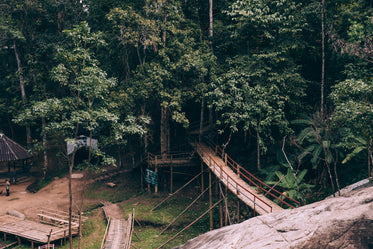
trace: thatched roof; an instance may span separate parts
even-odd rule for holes
[[[32,155],[23,147],[6,136],[4,134],[0,133],[0,162],[5,162],[28,159],[32,157]]]

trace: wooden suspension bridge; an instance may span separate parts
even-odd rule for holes
[[[191,203],[169,224],[162,230],[161,234],[165,231],[182,215],[199,199],[203,196],[206,191],[209,190],[210,201],[210,205],[209,209],[167,241],[156,249],[162,248],[186,229],[191,226],[209,212],[210,214],[210,230],[213,229],[213,224],[212,211],[219,203],[224,202],[225,210],[225,225],[232,224],[229,217],[228,204],[226,197],[227,193],[224,194],[220,184],[221,183],[234,194],[244,203],[254,211],[254,217],[257,213],[260,215],[279,211],[286,207],[291,208],[299,207],[301,203],[287,196],[266,184],[261,181],[245,169],[238,164],[232,159],[218,146],[206,140],[200,141],[190,142],[195,152],[200,158],[203,163],[210,169],[209,180],[209,186],[204,190],[203,177],[203,166],[201,163],[201,172],[194,177],[180,188],[154,207],[152,211],[156,209],[174,195],[200,176],[202,176],[202,193]],[[221,196],[220,200],[214,204],[212,202],[212,185],[211,176],[212,172],[219,180],[219,184]],[[223,215],[222,206],[220,206],[220,225],[223,226]],[[172,154],[164,157],[163,165],[167,165],[167,158],[172,158]],[[157,163],[150,166],[157,167]],[[239,204],[237,212],[239,214]],[[239,220],[238,214],[236,219]]]
[[[195,165],[195,161],[191,160],[198,155],[203,162],[229,190],[237,196],[244,203],[254,210],[254,215],[274,212],[282,210],[284,208],[293,208],[301,206],[301,203],[289,197],[263,182],[237,163],[231,158],[218,146],[206,140],[205,141],[191,142],[190,143],[194,149],[193,152],[161,155],[148,155],[148,165],[157,171],[157,167],[165,167],[167,166],[171,168],[171,178],[170,182],[171,186],[171,194],[172,192],[172,166],[184,166]],[[157,191],[157,186],[154,190]]]

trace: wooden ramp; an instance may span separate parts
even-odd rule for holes
[[[118,205],[110,203],[105,203],[105,205],[103,208],[105,215],[108,220],[108,228],[105,234],[101,248],[102,249],[129,249],[131,244],[133,225],[134,218],[132,213],[129,215],[128,220],[125,220],[120,210]]]
[[[252,187],[245,181],[241,178],[239,172],[235,173],[227,164],[227,157],[223,158],[216,153],[211,147],[201,142],[197,142],[192,144],[196,149],[197,152],[203,161],[220,180],[225,186],[241,200],[250,207],[254,210],[254,213],[263,214],[275,212],[283,209],[281,207],[269,199]]]

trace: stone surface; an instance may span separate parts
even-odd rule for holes
[[[342,196],[331,198],[302,207],[295,209],[281,211],[252,218],[244,222],[214,230],[190,240],[185,244],[175,248],[182,249],[209,249],[218,248],[222,249],[257,248],[265,249],[286,248],[344,248],[369,249],[373,248],[373,187],[369,186],[346,193]]]
[[[8,213],[6,214],[23,219],[25,219],[25,215],[20,212],[19,212],[15,210],[10,210],[6,212]]]

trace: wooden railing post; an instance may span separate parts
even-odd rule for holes
[[[254,218],[256,215],[256,197],[254,194],[254,209],[253,207],[254,213]]]

